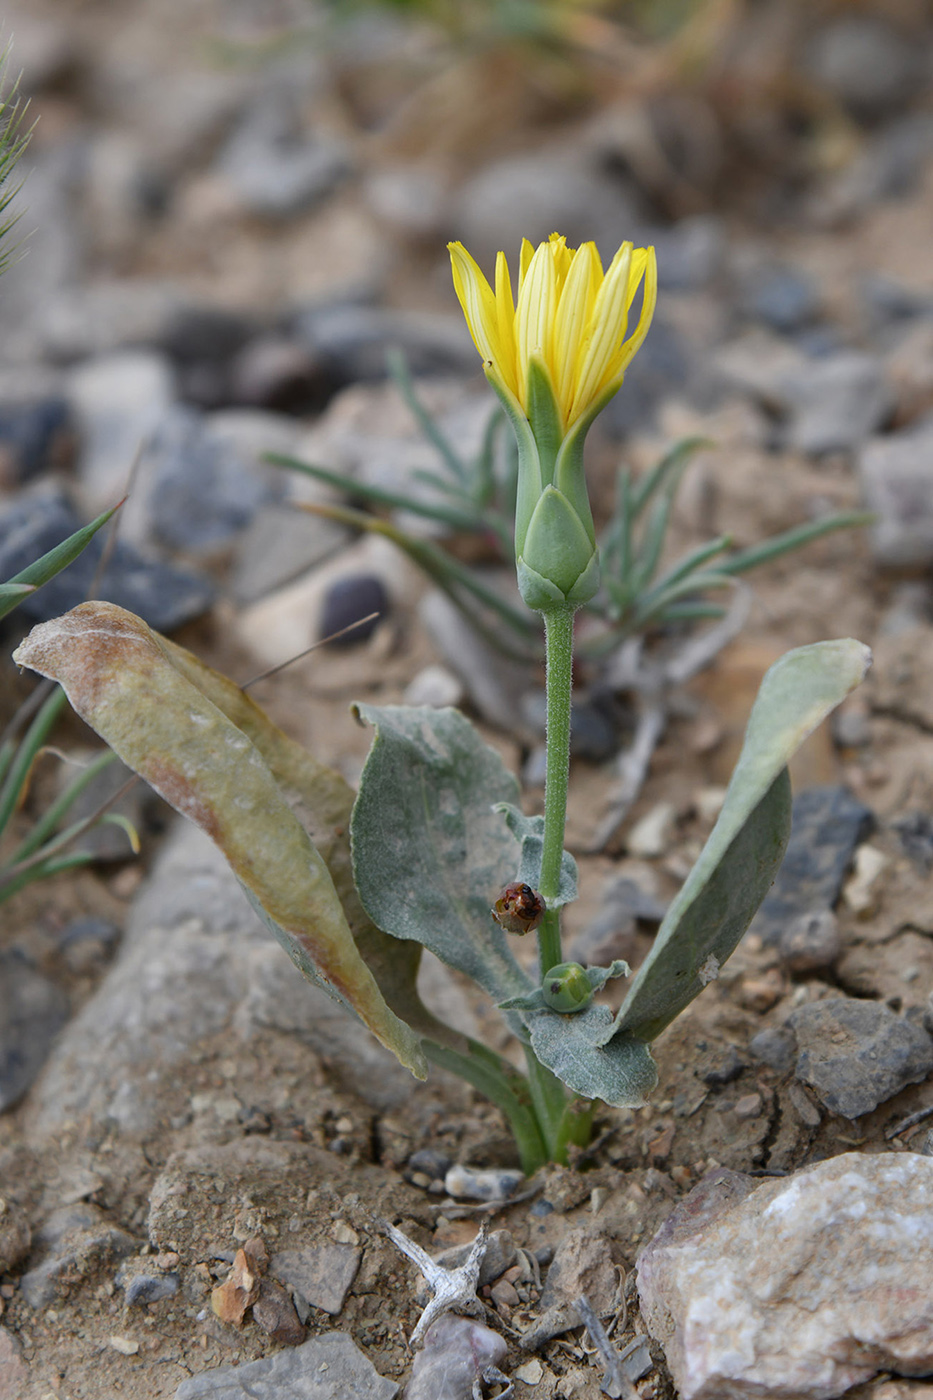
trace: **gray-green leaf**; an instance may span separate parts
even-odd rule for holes
[[[516,804],[519,786],[497,755],[458,711],[425,707],[356,706],[361,718],[375,727],[376,735],[363,772],[350,826],[356,886],[365,909],[378,927],[398,938],[418,941],[449,965],[469,975],[498,1002],[533,989],[532,984],[511,953],[505,935],[492,918],[491,908],[502,887],[514,878],[520,850],[494,809],[496,803]]]
[[[788,652],[765,675],[747,727],[745,741],[718,820],[698,860],[663,921],[650,954],[636,976],[610,1035],[625,1032],[641,1040],[652,1040],[714,978],[743,935],[778,870],[790,829],[790,790],[785,766],[803,741],[844,697],[862,681],[872,658],[868,648],[852,639],[817,643]]]

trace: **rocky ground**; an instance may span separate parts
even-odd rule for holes
[[[761,673],[787,647],[852,634],[874,648],[873,674],[795,762],[795,830],[784,872],[724,973],[657,1042],[660,1088],[646,1109],[600,1112],[592,1150],[574,1166],[515,1183],[513,1147],[497,1113],[442,1073],[420,1086],[300,977],[259,926],[213,848],[136,788],[121,800],[144,840],[139,861],[114,827],[88,870],[27,888],[4,905],[0,942],[0,1400],[395,1396],[468,1400],[469,1382],[411,1375],[408,1339],[424,1305],[416,1269],[384,1235],[386,1219],[435,1256],[471,1242],[484,1218],[494,1233],[479,1285],[490,1326],[508,1345],[496,1364],[520,1397],[924,1397],[933,1393],[933,1263],[928,1224],[933,1175],[933,885],[933,349],[931,32],[923,5],[699,7],[693,22],[662,35],[579,15],[561,44],[518,42],[495,24],[460,39],[391,10],[263,3],[17,0],[6,8],[37,125],[23,198],[28,251],[0,283],[0,579],[133,488],[95,586],[243,682],[375,607],[379,625],[259,683],[254,695],[289,732],[354,780],[369,746],[350,701],[460,703],[525,780],[528,811],[541,802],[541,675],[491,653],[389,542],[294,509],[334,493],[260,459],[266,451],[294,454],[392,490],[437,460],[385,374],[385,349],[400,345],[430,407],[463,451],[479,442],[491,405],[450,288],[444,241],[460,237],[482,261],[556,228],[612,251],[622,236],[657,242],[662,288],[655,326],[591,446],[596,511],[605,519],[619,462],[641,471],[684,434],[710,439],[688,469],[669,531],[670,557],[723,532],[740,548],[832,510],[869,507],[873,528],[831,535],[756,572],[743,631],[690,681],[665,690],[663,734],[632,810],[608,837],[604,819],[647,698],[605,670],[581,667],[568,838],[581,863],[582,898],[568,910],[568,944],[582,960],[640,959],[714,820]],[[455,975],[431,963],[423,994],[451,1022],[507,1049],[504,1030]],[[7,658],[26,627],[82,601],[101,561],[94,550],[4,623]],[[607,1361],[571,1309],[582,1291],[612,1334]],[[50,756],[35,773],[22,830],[56,790]],[[4,724],[32,684],[5,661],[0,712]],[[71,720],[55,745],[85,758],[95,739]],[[688,635],[651,637],[649,657],[676,663]],[[509,570],[463,539],[453,545],[497,580]]]

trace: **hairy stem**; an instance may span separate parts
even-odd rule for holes
[[[563,849],[569,769],[573,639],[573,608],[566,607],[545,614],[546,662],[546,776],[543,847],[540,893],[547,906],[547,912],[538,932],[539,957],[542,976],[562,960],[560,939],[559,910],[554,904],[558,896]]]

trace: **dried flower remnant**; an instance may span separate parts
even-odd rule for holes
[[[537,928],[545,914],[545,905],[540,895],[529,884],[519,881],[515,881],[505,886],[501,894],[494,904],[491,912],[496,921],[506,932],[523,935]]]

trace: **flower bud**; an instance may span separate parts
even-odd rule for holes
[[[545,1002],[550,1009],[565,1014],[573,1014],[586,1009],[593,997],[593,986],[583,967],[577,963],[570,962],[556,965],[545,974],[542,985],[542,991]]]

